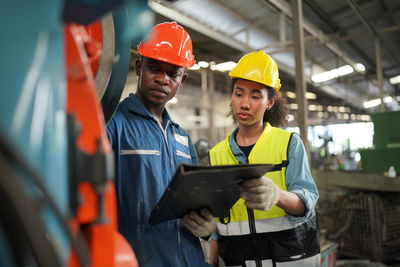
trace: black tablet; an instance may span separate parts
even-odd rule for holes
[[[223,217],[227,214],[229,210],[240,197],[238,186],[243,180],[248,179],[258,178],[268,172],[276,170],[276,166],[271,164],[234,165],[214,166],[209,166],[189,165],[182,164],[178,168],[170,184],[157,204],[152,211],[149,220],[150,225],[154,225],[169,220],[183,217],[183,215],[192,210],[199,211],[203,208],[207,208],[212,211],[215,217]]]

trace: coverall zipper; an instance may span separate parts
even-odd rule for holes
[[[168,120],[164,130],[161,124],[157,119],[156,121],[163,134],[164,139],[166,143],[168,153],[170,160],[171,172],[175,171],[174,170],[174,164],[172,156],[173,155],[170,148],[168,140],[168,137],[167,130],[170,124],[170,120],[169,122]],[[178,248],[180,251],[181,247],[181,240],[179,224],[179,220],[176,221],[177,233]],[[180,261],[180,265],[183,266],[183,262],[181,254],[182,253],[178,253],[179,261]]]
[[[172,156],[170,149],[168,140],[167,131],[168,127],[170,123],[168,120],[165,129],[164,131],[164,129],[159,121],[155,119],[157,123],[163,134],[165,142],[166,142],[168,154],[169,154],[171,170],[172,172],[174,169],[174,164],[171,154]]]

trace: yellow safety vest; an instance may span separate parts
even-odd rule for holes
[[[291,134],[290,132],[274,127],[267,123],[264,130],[249,154],[248,161],[249,164],[260,164],[265,163],[277,165],[287,160],[287,152]],[[233,130],[226,138],[210,150],[210,161],[211,165],[234,165],[239,164],[232,152],[229,144],[229,140]],[[244,203],[244,199],[240,198],[230,210],[230,222],[248,221],[248,215],[246,207]],[[268,211],[254,210],[254,219],[265,219],[285,216],[286,214],[284,210],[276,206]],[[286,167],[283,167],[280,171],[276,171],[267,173],[264,175],[273,180],[276,185],[283,190],[287,191],[285,179]]]
[[[230,210],[229,216],[218,223],[219,256],[224,262],[226,266],[243,266],[251,262],[265,266],[275,266],[276,262],[290,262],[295,266],[307,267],[320,265],[318,255],[320,251],[315,216],[300,224],[292,224],[286,215],[285,211],[276,206],[267,211],[247,209],[244,203],[244,199],[239,199]],[[248,163],[253,164],[259,164],[266,163],[283,166],[280,171],[269,172],[264,175],[271,178],[279,188],[287,191],[286,182],[286,165],[288,158],[288,148],[291,136],[290,132],[274,127],[267,123],[264,130],[249,154]],[[232,152],[229,143],[233,131],[226,138],[210,150],[210,165],[234,165],[239,163]]]

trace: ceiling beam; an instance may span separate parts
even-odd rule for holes
[[[392,13],[390,13],[388,8],[384,1],[382,0],[379,1],[384,11],[384,12],[388,14],[386,17],[390,22],[391,24],[396,25],[398,24],[395,19]],[[397,33],[396,32],[395,37],[398,43],[400,43],[399,33]]]
[[[327,26],[334,32],[345,33],[345,30],[335,23],[313,0],[305,0],[306,5],[323,21],[324,21]],[[364,63],[366,63],[370,66],[367,66],[368,68],[375,69],[375,65],[373,62],[364,51],[359,48],[354,42],[349,39],[347,43],[353,51],[354,51],[364,59]]]
[[[240,51],[245,51],[247,47],[245,46],[247,45],[229,36],[222,32],[217,31],[206,25],[201,23],[198,21],[172,8],[166,6],[153,0],[149,0],[148,3],[149,7],[155,12],[166,17],[174,20],[202,34],[229,46]]]
[[[347,53],[340,49],[336,44],[332,43],[327,43],[324,45],[328,48],[338,56],[342,58],[345,62],[352,66],[353,66],[358,63],[348,56]],[[320,30],[317,28],[310,22],[306,19],[304,19],[304,29],[312,35],[316,37],[318,40],[323,41],[327,39],[326,35]],[[278,0],[261,0],[261,4],[262,3],[266,4],[267,1],[283,12],[289,17],[292,18],[292,14],[290,6],[287,2],[282,1]],[[359,73],[362,74],[364,73]]]
[[[379,38],[385,48],[390,54],[393,59],[395,60],[398,65],[400,65],[400,61],[387,44],[380,37],[378,33],[374,27],[368,20],[361,11],[359,7],[355,1],[353,0],[347,0],[348,5],[350,5],[350,6],[354,12],[359,18],[366,28],[370,30],[378,40]]]
[[[318,37],[312,36],[307,36],[303,39],[305,39],[305,48],[311,48],[321,46],[323,46],[328,43],[337,43],[346,42],[349,40],[368,38],[373,37],[373,34],[369,32],[364,32],[362,33],[355,34],[344,36],[339,37],[335,34],[326,35],[328,38],[322,41],[317,38]],[[285,41],[277,42],[264,47],[262,49],[268,49],[278,48],[272,51],[273,54],[291,51],[293,50],[293,40],[287,40]],[[377,30],[380,34],[389,33],[393,32],[400,31],[400,24],[395,26],[391,26],[386,28],[379,29]]]
[[[254,22],[245,17],[237,12],[220,3],[219,1],[215,0],[209,0],[212,2],[217,5],[222,9],[224,10],[229,14],[230,14],[243,22],[245,22],[249,27],[244,31],[248,31],[250,29],[255,29],[259,31],[264,34],[270,38],[274,38],[275,40],[275,36],[271,35],[271,34],[260,27],[258,26],[263,24],[261,23]],[[234,34],[230,35],[233,36]]]
[[[343,60],[343,61],[352,66],[354,66],[358,63],[354,60],[344,51],[340,47],[333,43],[325,43],[325,46],[331,51]],[[293,18],[290,6],[287,2],[278,0],[261,0],[259,1],[265,5],[272,5],[277,9],[285,13],[288,17]],[[327,35],[317,28],[311,22],[304,18],[304,29],[320,41],[323,42],[327,39]],[[367,74],[355,69],[361,76]],[[376,90],[375,94],[379,95],[379,90]],[[393,87],[390,88],[394,91]],[[324,86],[320,87],[324,89]]]
[[[315,36],[307,36],[304,38],[306,47],[308,48],[325,45],[327,43],[335,43],[346,42],[350,40],[368,38],[373,37],[372,33],[368,32],[361,33],[343,36],[337,36],[337,34],[332,34],[326,35],[326,39],[322,41]],[[277,42],[264,47],[262,49],[283,48],[287,48],[293,46],[293,40],[287,40],[285,41]],[[400,25],[390,26],[391,27],[382,28],[377,30],[380,35],[387,33],[390,33],[400,31]]]

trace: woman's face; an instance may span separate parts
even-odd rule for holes
[[[272,107],[273,101],[268,101],[268,94],[266,86],[262,84],[255,82],[247,80],[243,80],[239,79],[234,83],[233,90],[231,97],[232,112],[235,119],[240,126],[250,126],[258,124],[262,126],[263,124],[263,118],[264,112]]]

